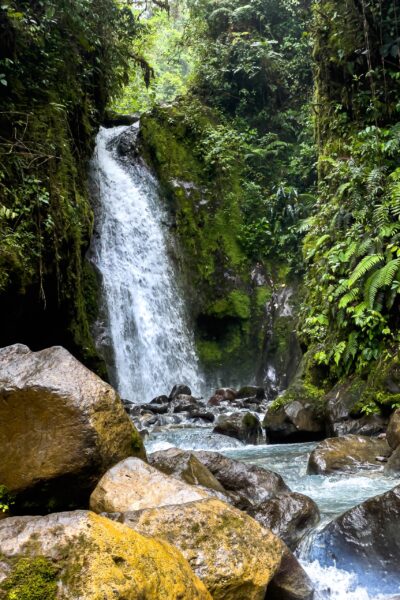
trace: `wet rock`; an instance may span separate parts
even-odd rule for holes
[[[162,541],[143,536],[124,525],[87,511],[77,511],[53,514],[43,517],[16,517],[0,522],[0,578],[2,585],[8,587],[8,598],[52,598],[61,597],[58,592],[62,589],[62,598],[78,598],[82,600],[113,600],[117,598],[140,598],[144,600],[195,600],[212,600],[203,583],[193,574],[186,560],[177,549]]]
[[[155,398],[151,400],[150,404],[164,404],[169,403],[169,398],[165,395],[160,395],[162,396],[155,397]]]
[[[151,403],[151,404],[146,405],[146,409],[155,414],[167,414],[168,412],[168,405],[166,404]]]
[[[313,600],[314,596],[314,590],[312,582],[296,558],[289,549],[285,548],[280,567],[269,584],[265,598],[265,600]]]
[[[280,475],[257,466],[246,464],[224,456],[216,452],[202,451],[195,451],[194,453],[201,463],[206,466],[226,491],[233,493],[232,500],[238,508],[246,508],[257,505],[275,496],[280,493],[290,491]]]
[[[276,408],[271,406],[268,410],[263,421],[263,427],[265,428],[267,439],[272,443],[290,443],[312,441],[320,440],[325,434],[325,427],[323,419],[319,414],[315,404],[306,400],[302,401],[296,400]]]
[[[400,524],[400,485],[382,495],[374,497],[351,509],[326,526],[317,536],[312,546],[310,560],[318,560],[322,566],[334,565],[339,569],[355,572],[360,578],[360,583],[367,588],[370,594],[396,594],[399,589]]]
[[[27,500],[34,506],[48,505],[50,495],[58,507],[75,505],[90,493],[103,473],[110,467],[124,458],[133,455],[145,456],[142,440],[129,418],[116,392],[107,384],[81,364],[65,348],[55,347],[33,353],[24,345],[14,345],[0,350],[0,481],[11,491],[28,493]]]
[[[282,543],[270,532],[262,527],[247,515],[216,499],[210,499],[197,502],[121,514],[112,516],[143,535],[155,536],[176,546],[187,559],[193,570],[210,592],[214,600],[263,600],[268,584],[279,568],[283,551]]]
[[[238,391],[236,397],[240,399],[253,398],[253,397],[258,399],[261,400],[265,399],[265,391],[263,387],[255,386],[244,386]]]
[[[211,423],[215,421],[215,416],[212,412],[208,411],[204,411],[195,409],[196,410],[191,410],[189,416],[190,419],[200,419]]]
[[[185,395],[191,396],[192,394],[191,390],[187,385],[181,384],[176,384],[172,389],[169,395],[169,400],[173,400],[178,396],[182,394]]]
[[[393,452],[387,461],[387,463],[385,467],[385,472],[390,475],[399,475],[400,473],[400,444]]]
[[[360,470],[377,469],[383,469],[381,463],[376,457],[388,457],[390,453],[390,449],[385,439],[373,438],[363,436],[350,435],[338,438],[329,438],[319,443],[310,456],[307,469],[309,474],[329,474],[337,471],[356,472]]]
[[[264,527],[268,528],[287,544],[289,548],[294,549],[302,537],[312,528],[317,524],[320,518],[318,507],[314,501],[307,496],[297,493],[284,493],[263,502],[249,509],[248,513],[260,523]]]
[[[208,496],[206,492],[199,488],[189,485],[178,479],[166,475],[157,469],[137,458],[129,458],[113,466],[101,479],[90,497],[90,509],[97,513],[106,512],[122,512],[162,506],[170,504],[190,502],[202,499]]]
[[[166,450],[156,452],[149,455],[148,460],[151,465],[168,475],[172,475],[177,478],[182,480],[191,485],[198,485],[220,492],[225,492],[222,486],[209,470],[196,456],[193,452],[183,450],[175,448],[171,448]]]
[[[217,420],[214,432],[238,439],[243,442],[249,444],[261,444],[265,442],[260,422],[256,416],[249,412],[247,413],[235,413],[228,415],[220,415]]]
[[[224,400],[223,396],[221,395],[214,395],[208,400],[207,404],[210,406],[214,406],[216,407],[220,405]]]
[[[222,400],[227,401],[232,401],[236,399],[237,397],[237,393],[234,389],[230,388],[220,388],[216,390],[214,395],[222,398]]]
[[[103,126],[107,128],[121,126],[130,126],[140,121],[140,113],[128,114],[119,114],[112,111],[107,111],[103,122]]]
[[[327,432],[329,436],[344,436],[350,434],[375,436],[385,431],[387,426],[387,419],[379,415],[361,415],[358,410],[357,407],[367,387],[367,383],[357,377],[354,377],[337,384],[326,396],[326,416]]]
[[[387,441],[390,447],[394,450],[400,445],[400,409],[398,409],[391,416],[387,431]]]
[[[198,399],[190,395],[182,394],[178,394],[171,403],[173,407],[173,412],[176,413],[183,412],[187,412],[198,408],[203,406],[203,403]]]

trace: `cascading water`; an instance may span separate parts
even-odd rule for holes
[[[174,383],[187,383],[198,391],[201,384],[193,337],[187,325],[182,295],[178,287],[173,266],[168,254],[167,232],[163,224],[168,218],[163,208],[156,182],[146,167],[137,160],[133,164],[118,156],[117,146],[122,134],[135,135],[134,127],[101,128],[92,165],[91,183],[96,204],[95,230],[91,250],[91,259],[101,275],[105,315],[106,336],[111,342],[114,364],[110,366],[110,377],[122,397],[135,402],[149,402],[155,395],[168,393]]]

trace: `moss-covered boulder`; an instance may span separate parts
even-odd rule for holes
[[[235,438],[247,444],[261,444],[265,442],[260,422],[257,416],[249,412],[244,413],[238,412],[227,415],[222,414],[218,418],[213,431],[220,434]]]
[[[203,584],[193,573],[185,559],[179,551],[163,541],[145,537],[123,525],[86,511],[53,514],[43,517],[12,517],[0,523],[0,593],[4,598],[23,600],[50,600],[71,598],[85,600],[111,600],[117,597],[129,600],[177,600],[212,600]]]
[[[21,497],[28,496],[32,511],[32,503],[46,507],[51,504],[61,507],[73,506],[87,498],[101,476],[107,469],[124,458],[134,455],[145,457],[145,451],[140,437],[129,419],[117,394],[114,389],[85,367],[63,348],[55,347],[33,353],[24,345],[14,345],[0,350],[0,483]]]
[[[390,455],[391,450],[385,439],[374,438],[363,436],[349,435],[344,437],[334,438],[329,438],[319,443],[310,455],[307,470],[309,474],[330,474],[338,471],[343,472],[357,472],[361,470],[365,470],[378,469],[383,470],[382,459],[386,459]]]
[[[287,391],[270,405],[262,424],[265,429],[267,438],[271,443],[286,443],[318,440],[324,437],[325,433],[324,406],[324,391],[311,384],[301,380],[296,380]]]
[[[258,523],[242,512],[216,499],[210,499],[201,501],[121,514],[116,517],[121,522],[144,535],[160,538],[179,548],[197,575],[203,582],[215,600],[263,600],[268,583],[279,568],[283,551],[282,543],[269,531],[261,527]]]
[[[204,490],[188,484],[179,479],[169,476],[141,460],[136,458],[128,458],[114,466],[104,474],[92,494],[90,500],[90,508],[95,512],[119,512],[132,511],[163,506],[170,504],[191,502],[208,497],[208,493]]]

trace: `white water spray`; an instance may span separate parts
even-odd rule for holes
[[[91,251],[91,258],[101,275],[103,294],[107,316],[105,325],[113,350],[114,364],[110,369],[110,375],[121,396],[135,402],[149,402],[154,396],[167,393],[175,383],[186,383],[198,391],[201,383],[193,336],[187,325],[182,294],[178,289],[175,272],[168,254],[167,233],[162,223],[167,220],[167,213],[163,208],[156,182],[145,166],[141,163],[129,164],[118,157],[115,140],[129,127],[117,127],[110,129],[101,129],[98,135],[96,151],[92,163],[92,183],[97,201],[95,227]]]

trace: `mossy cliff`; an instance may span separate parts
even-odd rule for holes
[[[0,102],[2,106],[0,117],[1,146],[0,185],[0,346],[18,341],[29,344],[33,349],[62,343],[99,371],[103,371],[91,338],[89,324],[96,312],[97,284],[95,275],[84,258],[90,239],[93,218],[86,186],[88,161],[93,149],[94,137],[110,96],[122,81],[124,67],[123,46],[118,37],[122,27],[129,24],[111,0],[92,2],[50,0],[46,3],[12,0],[2,4],[0,11],[0,67],[1,77]]]
[[[173,105],[157,108],[141,118],[140,151],[145,160],[155,171],[171,215],[175,257],[185,290],[189,298],[194,319],[199,356],[205,368],[211,368],[233,384],[253,375],[260,360],[266,324],[265,313],[267,302],[272,296],[275,282],[279,281],[279,270],[274,271],[269,265],[252,264],[239,242],[243,219],[241,208],[245,193],[242,185],[243,171],[242,157],[237,154],[232,130],[212,111],[190,97]]]

